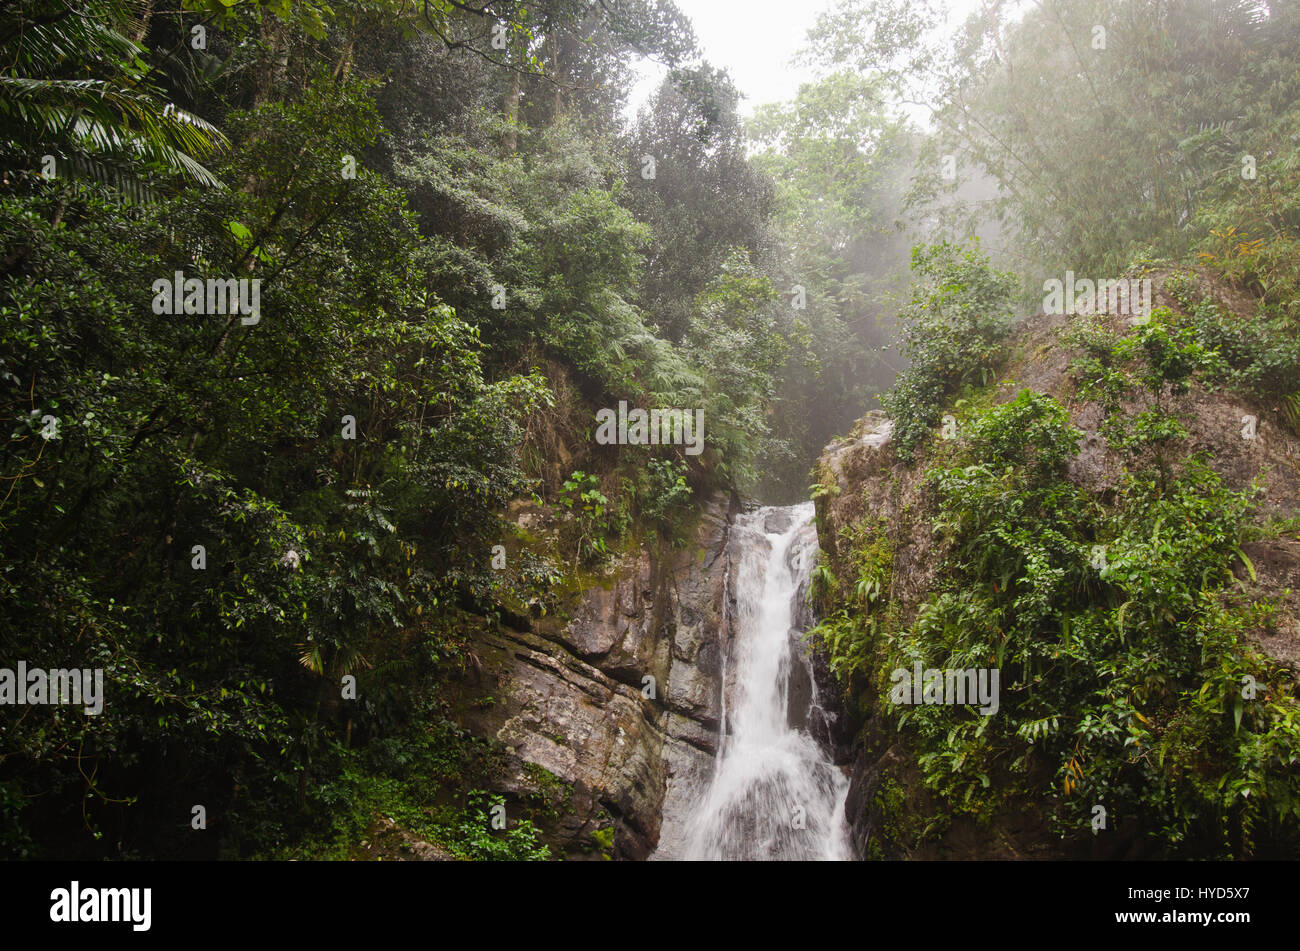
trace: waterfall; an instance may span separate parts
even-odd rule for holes
[[[735,571],[735,611],[723,675],[725,708],[713,774],[689,792],[693,800],[677,829],[666,816],[658,858],[783,860],[851,859],[844,817],[848,780],[806,727],[819,708],[816,685],[805,661],[798,628],[801,598],[816,550],[816,535],[811,524],[813,505],[807,503],[786,508],[766,507],[740,515],[732,531],[731,550]]]

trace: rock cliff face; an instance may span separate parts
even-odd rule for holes
[[[642,552],[626,560],[605,583],[587,590],[567,619],[543,618],[476,635],[475,649],[482,671],[465,686],[466,695],[494,701],[460,704],[461,726],[476,736],[503,743],[509,764],[500,791],[523,799],[547,792],[544,769],[572,792],[553,795],[554,817],[547,837],[571,857],[647,858],[657,846],[666,796],[682,776],[711,767],[721,715],[721,667],[730,503],[719,495],[705,504],[693,544],[674,553]]]

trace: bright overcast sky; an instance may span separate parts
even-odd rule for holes
[[[803,44],[807,31],[815,24],[818,14],[834,5],[836,0],[676,0],[677,5],[692,21],[704,58],[714,65],[727,69],[738,88],[747,97],[742,103],[742,112],[750,115],[757,105],[793,99],[800,84],[812,78],[809,70],[792,66],[790,60]],[[647,61],[640,66],[642,77],[629,100],[628,115],[632,116],[654,91],[665,73],[664,67]],[[949,22],[977,8],[981,0],[948,0]]]

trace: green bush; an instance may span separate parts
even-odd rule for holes
[[[466,858],[491,861],[545,861],[552,857],[549,848],[539,841],[539,831],[529,819],[520,820],[504,829],[494,830],[491,825],[495,814],[500,816],[506,805],[502,796],[492,796],[482,790],[476,790],[470,794],[467,807],[456,826],[458,837],[453,844],[454,850]]]
[[[680,532],[692,509],[693,493],[686,480],[687,466],[684,462],[677,462],[667,459],[652,458],[648,462],[637,495],[641,522],[657,537],[674,545],[681,544]]]
[[[1195,457],[1168,472],[1134,470],[1105,501],[1068,482],[1066,471],[1079,437],[1063,407],[1048,397],[1023,390],[1015,400],[976,414],[948,462],[926,474],[935,498],[935,527],[947,545],[939,582],[907,624],[899,624],[896,607],[840,589],[831,614],[817,630],[843,680],[864,679],[869,696],[887,696],[894,668],[998,668],[1001,705],[991,717],[970,706],[927,705],[887,707],[885,712],[911,739],[925,784],[956,812],[984,819],[1010,803],[1041,802],[1062,837],[1087,833],[1094,804],[1106,806],[1112,828],[1141,830],[1170,854],[1234,857],[1288,853],[1300,840],[1300,710],[1291,678],[1252,649],[1247,638],[1271,609],[1244,599],[1231,572],[1253,504],[1253,491],[1234,491]],[[1156,335],[1150,367],[1155,375],[1187,379],[1177,355]],[[1242,684],[1257,684],[1257,694],[1245,697]]]
[[[901,351],[911,363],[899,376],[893,388],[881,397],[881,403],[894,421],[893,444],[900,458],[910,461],[917,445],[938,422],[946,398],[964,383],[986,383],[1000,353],[1000,344],[1007,331],[1016,281],[1012,275],[993,270],[977,245],[962,248],[946,243],[913,248],[911,266],[913,277],[911,299],[898,316],[902,331]]]
[[[1206,379],[1264,401],[1279,401],[1283,416],[1296,432],[1300,434],[1300,335],[1295,334],[1294,321],[1281,315],[1277,306],[1260,306],[1253,315],[1238,316],[1198,290],[1191,271],[1171,275],[1165,286],[1189,314],[1178,322],[1190,330],[1203,348],[1217,352],[1222,362]]]

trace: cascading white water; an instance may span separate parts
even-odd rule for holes
[[[783,508],[762,508],[739,517],[733,529],[732,557],[736,559],[734,632],[724,674],[730,694],[713,775],[687,813],[682,830],[666,829],[660,840],[682,843],[675,856],[687,859],[834,860],[851,858],[844,818],[848,781],[805,727],[792,724],[808,722],[808,710],[790,710],[792,666],[803,664],[795,641],[796,596],[807,577],[816,547],[815,532],[811,529],[812,504]],[[811,706],[817,703],[816,687],[803,670],[810,694],[798,700]]]

